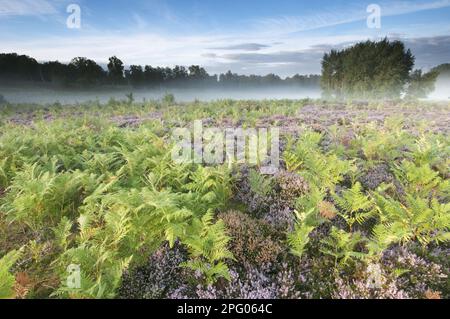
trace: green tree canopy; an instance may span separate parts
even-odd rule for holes
[[[420,70],[416,70],[410,74],[409,84],[406,93],[406,98],[411,99],[424,98],[435,89],[435,83],[439,73],[435,71],[431,71],[427,73],[424,73]]]
[[[438,75],[438,76],[449,79],[450,77],[450,63],[445,63],[447,64],[442,64],[436,67],[431,70],[432,72],[436,72]]]
[[[410,50],[406,50],[404,44],[399,41],[391,41],[385,39],[377,42],[371,41],[362,42],[340,51],[334,50],[324,55],[322,62],[322,78],[321,83],[325,96],[359,98],[399,98],[401,95],[409,79],[410,73],[413,68],[415,59]]]
[[[110,81],[114,84],[119,84],[123,81],[124,77],[124,65],[123,63],[120,59],[115,56],[109,58],[109,62],[107,66],[108,70],[108,77]]]

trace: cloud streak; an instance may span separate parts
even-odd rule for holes
[[[269,45],[254,43],[243,43],[239,44],[220,47],[211,48],[211,49],[220,50],[232,50],[251,51],[258,51],[265,48],[269,48],[270,47]]]
[[[391,34],[391,38],[401,38],[417,57],[417,68],[429,68],[440,63],[450,62],[450,29],[437,28],[434,24],[425,30],[423,26],[390,30],[384,29],[377,33],[372,33],[365,29],[339,33],[318,32],[306,33],[295,33],[302,27],[296,19],[278,20],[272,28],[264,27],[235,31],[231,29],[217,31],[209,30],[202,33],[195,32],[182,34],[161,32],[152,28],[152,22],[143,10],[135,11],[129,13],[128,19],[131,25],[119,30],[83,29],[78,32],[61,32],[60,36],[11,37],[5,32],[0,38],[2,52],[15,52],[32,56],[41,61],[56,60],[67,62],[78,55],[88,57],[105,64],[109,56],[116,55],[124,60],[125,64],[150,64],[154,66],[166,66],[199,64],[205,66],[209,72],[225,72],[229,69],[235,72],[247,74],[265,74],[273,72],[283,76],[289,76],[296,73],[320,73],[320,61],[324,53],[333,49],[339,49],[359,41],[372,40]],[[391,1],[382,7],[386,14],[401,14],[450,6],[450,0],[411,3]],[[0,0],[0,4],[10,4],[2,7],[4,13],[26,15],[39,14],[51,14],[57,10],[53,6],[68,0],[60,0],[51,7],[41,7],[41,11],[33,11],[33,4],[41,2],[49,3],[45,0],[25,1]],[[306,16],[311,23],[303,21],[303,28],[346,22],[359,18],[337,10],[329,9],[318,14]],[[162,1],[155,0],[147,4],[149,10],[156,7],[155,12],[168,20],[180,21]],[[432,37],[423,37],[431,32],[443,30]],[[358,7],[352,6],[349,10],[350,14],[358,11]],[[13,6],[16,2],[26,6]],[[368,15],[363,8],[362,14]],[[392,34],[397,31],[397,35]]]
[[[320,73],[320,62],[324,53],[328,52],[332,49],[342,49],[358,41],[347,41],[335,44],[336,45],[322,44],[313,45],[306,49],[291,51],[279,51],[267,53],[236,53],[210,56],[216,59],[225,61],[223,65],[233,66],[239,68],[245,67],[251,69],[260,69],[264,70],[267,67],[272,67],[278,71],[278,73],[291,70],[291,74],[294,69],[303,70],[299,73]],[[427,70],[437,65],[444,63],[450,63],[450,36],[437,36],[435,37],[405,38],[396,37],[391,40],[398,39],[403,41],[406,47],[411,49],[416,58],[416,67]]]
[[[32,16],[51,15],[58,13],[55,7],[50,1],[44,0],[0,0],[0,17],[5,16]]]
[[[264,29],[269,33],[277,33],[281,32],[286,33],[308,31],[366,20],[368,16],[367,6],[361,4],[345,9],[333,7],[324,7],[321,12],[302,16],[286,16],[272,17],[260,19],[254,22],[253,29]],[[404,1],[400,1],[379,2],[382,16],[396,16],[429,10],[433,10],[443,8],[450,7],[450,0],[440,0],[436,1],[418,2]]]

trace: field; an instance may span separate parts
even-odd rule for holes
[[[276,100],[244,101],[224,100],[208,102],[176,103],[169,95],[160,101],[135,102],[130,95],[127,100],[112,100],[105,104],[93,102],[74,105],[53,105],[13,104],[0,106],[0,297],[7,298],[432,298],[450,298],[450,137],[450,102],[334,102],[318,100]],[[258,165],[227,163],[222,165],[180,164],[172,160],[172,131],[178,127],[189,127],[200,118],[207,127],[281,128],[281,168],[275,175],[261,175]]]

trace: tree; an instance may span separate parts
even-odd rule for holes
[[[431,70],[432,72],[436,72],[438,75],[438,76],[446,79],[450,79],[450,63],[445,63],[447,64],[442,64],[436,67]]]
[[[408,99],[426,98],[430,93],[434,91],[435,87],[435,83],[437,78],[439,74],[437,71],[431,71],[427,73],[423,74],[422,70],[415,70],[410,76],[407,92],[405,97]]]
[[[178,65],[172,68],[168,67],[159,67],[132,65],[125,71],[123,62],[115,56],[109,58],[106,71],[94,61],[83,57],[74,58],[68,65],[55,61],[40,63],[28,56],[20,56],[12,52],[11,54],[0,54],[0,80],[7,82],[15,81],[24,82],[42,82],[63,85],[87,86],[109,84],[115,85],[128,84],[133,86],[166,87],[185,86],[212,87],[247,88],[291,86],[300,87],[317,88],[320,80],[320,75],[296,75],[290,78],[282,79],[275,74],[259,75],[240,75],[229,71],[225,74],[215,75],[209,75],[205,68],[198,65],[192,65],[188,67]]]
[[[129,70],[126,71],[126,78],[131,85],[136,86],[142,86],[144,83],[145,77],[144,72],[142,66],[135,65],[131,65]]]
[[[187,69],[183,66],[176,65],[178,66],[175,66],[172,72],[173,76],[173,80],[178,82],[182,82],[186,81],[188,77],[188,73]]]
[[[155,68],[151,66],[147,65],[145,66],[144,75],[145,83],[150,86],[156,86],[161,85],[164,79],[164,76],[161,68]]]
[[[415,59],[410,50],[406,50],[404,44],[399,41],[391,41],[386,39],[376,42],[370,41],[362,42],[340,51],[334,50],[324,55],[322,62],[322,77],[321,84],[325,95],[337,97],[376,98],[399,98],[409,80],[409,76],[414,64]]]
[[[100,84],[105,75],[105,71],[94,61],[83,57],[77,57],[72,60],[69,65],[69,68],[72,72],[72,77],[75,83],[84,86],[89,86],[93,85]]]
[[[8,54],[0,54],[0,79],[11,81],[42,81],[40,65],[35,59],[25,55],[19,55],[15,53]]]
[[[189,76],[191,79],[198,80],[204,80],[208,78],[209,76],[209,75],[206,70],[198,65],[191,65],[189,68]]]
[[[122,61],[115,56],[109,58],[109,62],[107,66],[108,70],[108,77],[111,83],[116,85],[122,83],[124,78],[124,66]]]
[[[69,69],[68,65],[61,63],[57,61],[49,61],[51,62],[46,62],[41,65],[43,81],[52,83],[57,84],[69,84]]]

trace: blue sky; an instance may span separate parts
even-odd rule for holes
[[[276,73],[284,76],[320,72],[320,60],[324,52],[334,48],[342,48],[358,41],[386,37],[403,40],[416,56],[416,66],[426,69],[441,63],[450,62],[450,0],[385,0],[379,1],[343,0],[280,0],[276,1],[262,0],[114,0],[0,0],[0,51],[27,54],[41,61],[54,60],[65,62],[76,56],[86,56],[103,64],[110,55],[117,55],[127,64],[147,64],[165,66],[199,64],[205,66],[210,73],[224,72],[230,69],[235,72],[247,74],[259,74]],[[68,4],[79,4],[81,11],[81,29],[69,29],[66,25]],[[372,29],[367,27],[367,6],[374,3],[381,7],[381,29]]]

